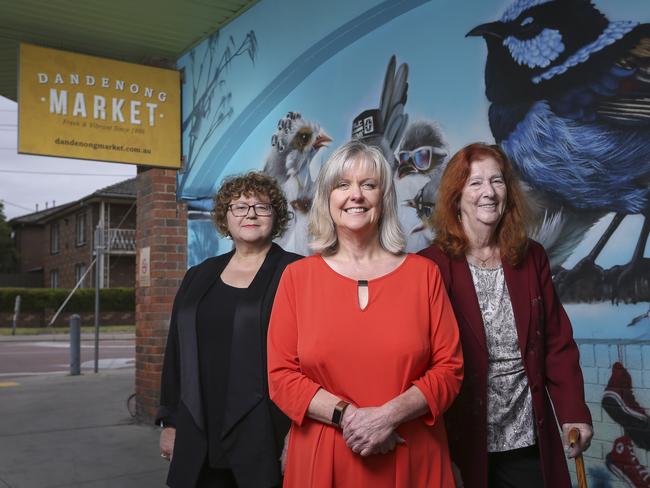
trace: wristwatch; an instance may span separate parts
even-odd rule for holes
[[[345,409],[349,406],[349,403],[341,399],[336,405],[333,411],[331,420],[331,424],[338,428],[341,428],[341,423]]]

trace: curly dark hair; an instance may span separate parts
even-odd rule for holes
[[[272,238],[281,236],[287,228],[292,215],[288,208],[288,204],[283,192],[274,178],[261,172],[253,171],[244,174],[231,176],[226,178],[213,198],[214,203],[213,216],[214,223],[218,231],[224,236],[228,236],[227,217],[228,207],[232,201],[243,195],[256,195],[268,197],[274,210],[274,218],[272,232]]]

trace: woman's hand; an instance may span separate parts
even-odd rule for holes
[[[394,431],[385,442],[380,445],[375,451],[369,454],[385,454],[390,452],[394,450],[397,444],[404,444],[405,440],[401,437]]]
[[[173,427],[164,427],[161,432],[159,442],[161,456],[171,462],[175,440],[176,429]]]
[[[462,478],[462,476],[460,470],[457,465],[453,462],[452,463],[452,470],[454,478],[456,484],[456,488],[464,488],[464,484]]]
[[[357,408],[351,405],[345,410],[341,425],[346,445],[354,452],[363,456],[391,451],[397,443],[404,442],[394,431],[395,427],[388,409],[380,407]]]
[[[280,458],[281,468],[281,472],[283,476],[285,471],[285,470],[288,451],[288,447],[290,431],[285,435],[284,442],[282,452]]]
[[[581,423],[566,423],[562,425],[563,436],[562,437],[564,448],[568,458],[574,458],[584,451],[589,448],[593,433],[592,425]],[[571,447],[569,440],[569,431],[574,428],[578,429],[580,434],[577,442]]]

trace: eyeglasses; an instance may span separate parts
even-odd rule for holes
[[[431,166],[434,155],[439,156],[446,156],[446,152],[440,148],[435,148],[431,146],[422,146],[412,150],[402,150],[397,152],[396,155],[400,165],[407,165],[410,161],[419,171],[427,171]]]
[[[228,207],[232,214],[236,217],[245,217],[248,215],[250,208],[253,208],[253,211],[256,216],[268,216],[272,215],[273,211],[273,206],[268,203],[258,203],[250,205],[243,203],[236,203],[234,204],[230,204]]]

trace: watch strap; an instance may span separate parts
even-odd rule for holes
[[[341,427],[341,423],[343,415],[345,410],[349,405],[349,403],[343,400],[338,402],[334,408],[332,415],[331,424],[339,428]]]

